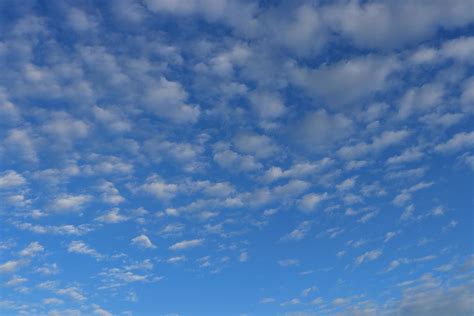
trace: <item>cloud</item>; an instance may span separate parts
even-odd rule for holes
[[[25,257],[31,257],[36,255],[44,251],[44,247],[38,242],[35,241],[35,242],[30,243],[27,247],[19,252],[19,255]]]
[[[435,107],[441,103],[445,94],[444,87],[439,84],[435,83],[433,84],[426,84],[420,87],[412,88],[407,91],[401,99],[397,116],[400,119],[407,119],[412,115],[418,112],[425,112]]]
[[[19,268],[27,263],[25,260],[10,260],[0,264],[0,273],[12,273],[19,269]]]
[[[250,94],[249,98],[253,109],[262,119],[269,120],[276,119],[284,115],[287,110],[285,106],[281,96],[277,92],[261,91],[255,91]]]
[[[121,195],[119,190],[116,188],[112,182],[104,181],[99,186],[99,191],[101,191],[101,196],[103,201],[110,204],[116,205],[124,202],[125,198]]]
[[[278,263],[281,267],[287,267],[299,265],[300,261],[296,259],[286,259],[282,260],[279,260]]]
[[[458,0],[452,2],[436,1],[427,6],[423,3],[407,2],[386,2],[380,1],[366,2],[344,2],[324,7],[323,17],[330,28],[351,40],[358,48],[377,48],[386,50],[395,48],[399,48],[416,43],[432,36],[440,29],[451,30],[470,24],[474,19],[474,15],[471,13],[474,7],[470,1]],[[403,18],[407,16],[423,16],[423,19],[415,19],[407,21]]]
[[[302,88],[309,94],[315,96],[323,97],[330,106],[338,108],[344,105],[375,93],[385,90],[389,83],[388,79],[391,73],[399,67],[398,61],[391,57],[382,57],[367,55],[368,56],[341,61],[331,64],[325,64],[319,68],[314,69],[298,68],[293,66],[289,68],[289,75],[292,83]]]
[[[436,151],[444,153],[452,153],[458,151],[462,149],[467,148],[474,146],[474,132],[461,132],[456,134],[450,139],[447,142],[436,145],[435,148]]]
[[[373,138],[371,143],[361,142],[355,145],[347,145],[340,148],[337,152],[338,155],[345,159],[353,159],[372,153],[380,152],[381,151],[388,147],[393,146],[398,144],[407,138],[411,133],[407,130],[401,130],[397,131],[385,131],[380,135]]]
[[[273,144],[271,139],[265,135],[251,134],[247,133],[243,133],[237,135],[234,139],[235,146],[238,151],[244,154],[250,154],[256,157],[261,158],[266,158],[275,154],[278,148]]]
[[[69,287],[56,290],[56,293],[60,295],[64,295],[69,297],[74,300],[77,301],[81,302],[86,300],[86,297],[78,287],[72,286],[73,287]]]
[[[376,250],[368,251],[357,257],[355,260],[356,265],[359,265],[365,262],[367,262],[375,260],[382,255],[382,250],[378,249]]]
[[[301,121],[297,125],[294,132],[298,142],[299,142],[311,148],[316,146],[323,148],[338,142],[350,136],[354,128],[352,120],[343,114],[331,114],[324,110],[319,110],[313,112],[307,113]]]
[[[300,223],[297,228],[294,229],[294,230],[282,237],[282,240],[285,241],[300,240],[306,237],[306,235],[310,232],[311,228],[311,222],[307,221],[303,221],[305,222]]]
[[[72,241],[68,244],[67,251],[70,253],[75,253],[87,255],[93,257],[98,260],[102,259],[104,256],[100,254],[94,249],[85,244],[83,241]]]
[[[305,212],[309,212],[314,211],[317,206],[323,201],[329,198],[328,192],[327,194],[326,192],[321,194],[311,193],[307,194],[300,199],[299,203],[299,207]]]
[[[391,157],[387,159],[387,164],[391,164],[392,165],[397,164],[401,164],[420,160],[423,156],[423,154],[420,150],[419,148],[413,147],[414,148],[409,148],[403,151],[400,155],[394,156]]]
[[[77,195],[69,195],[64,195],[55,199],[51,204],[50,209],[55,212],[62,213],[75,212],[79,211],[82,206],[86,203],[91,200],[92,196],[83,194]]]
[[[123,222],[128,220],[128,217],[127,217],[123,215],[119,214],[119,209],[113,209],[101,216],[96,218],[97,221],[105,223],[110,223],[110,224]]]
[[[262,168],[262,164],[256,161],[252,155],[243,155],[239,154],[232,150],[226,145],[222,143],[220,143],[215,146],[213,158],[216,163],[220,166],[227,169],[237,171],[254,171]]]
[[[142,187],[143,190],[151,194],[158,199],[165,200],[171,199],[172,198],[176,195],[178,191],[178,187],[176,184],[172,184],[164,182],[165,181],[155,180],[157,181],[152,181],[145,184]]]
[[[169,247],[170,250],[184,250],[189,248],[193,248],[199,246],[200,246],[204,243],[204,239],[194,239],[192,240],[186,240],[179,242],[176,243]]]
[[[13,170],[9,170],[2,172],[0,175],[0,189],[6,189],[20,186],[25,184],[26,183],[26,179],[20,174]]]
[[[176,123],[194,123],[198,121],[200,114],[200,106],[187,104],[188,95],[187,93],[179,82],[169,81],[162,76],[159,81],[149,88],[144,98],[144,102],[147,110],[162,118],[171,120]]]
[[[156,248],[156,247],[147,236],[143,234],[133,238],[131,241],[132,245],[134,245],[140,248],[152,249]]]
[[[22,160],[35,163],[38,162],[37,146],[36,142],[36,138],[32,135],[30,131],[26,129],[17,128],[9,131],[3,143],[4,151],[3,155],[10,154],[16,156]]]
[[[92,231],[93,227],[87,224],[77,225],[67,225],[69,224],[61,225],[40,225],[23,222],[13,222],[14,226],[19,229],[29,231],[40,234],[47,234],[70,235],[83,235],[88,233]]]

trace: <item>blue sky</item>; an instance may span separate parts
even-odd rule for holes
[[[474,2],[469,0],[433,1],[257,1],[216,0],[18,1],[2,0],[0,6],[0,315],[302,315],[474,315],[473,194],[474,146]]]

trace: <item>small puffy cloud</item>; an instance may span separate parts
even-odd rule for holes
[[[103,255],[99,254],[96,250],[90,247],[82,241],[72,241],[68,244],[67,251],[70,253],[75,253],[87,255],[93,257],[98,260],[103,258]]]
[[[22,260],[10,260],[1,264],[0,265],[0,274],[3,273],[10,273],[14,272],[26,263],[26,261]]]
[[[99,188],[98,188],[101,193],[102,200],[107,203],[115,205],[119,204],[125,201],[125,198],[121,195],[119,191],[114,185],[112,182],[105,181],[100,184]]]
[[[157,198],[158,199],[167,200],[172,198],[177,194],[178,190],[178,186],[175,184],[167,183],[163,181],[157,180],[146,183],[142,187],[142,189],[146,192],[151,194]]]
[[[95,304],[93,304],[94,311],[93,311],[95,315],[102,316],[112,316],[114,315],[110,312],[106,310]]]
[[[55,138],[62,145],[70,146],[74,144],[75,141],[87,137],[90,131],[90,127],[89,124],[81,120],[75,118],[68,114],[64,112],[54,112],[50,114],[50,118],[43,124],[42,129],[43,132]]]
[[[474,131],[470,132],[461,132],[456,134],[450,139],[446,142],[435,146],[435,150],[439,152],[446,153],[450,153],[474,146]]]
[[[417,161],[421,159],[423,157],[423,153],[421,152],[419,148],[413,147],[415,148],[409,148],[405,150],[399,155],[393,156],[387,159],[387,164],[393,165],[400,164]]]
[[[86,297],[78,287],[72,286],[73,287],[64,288],[56,290],[56,292],[57,294],[67,296],[76,301],[77,301],[81,302],[86,300]]]
[[[37,144],[36,139],[29,130],[25,129],[21,129],[17,128],[9,131],[3,143],[5,151],[19,159],[29,162],[38,162]]]
[[[166,260],[167,263],[176,264],[182,262],[186,260],[186,257],[184,256],[173,256],[175,257],[171,257]]]
[[[64,303],[64,301],[60,299],[56,298],[46,298],[42,300],[42,303],[45,305],[59,305]]]
[[[300,240],[304,238],[310,232],[311,226],[311,222],[307,221],[303,221],[305,222],[300,223],[297,228],[296,228],[292,231],[286,235],[282,237],[282,240],[287,241],[296,240]]]
[[[9,170],[2,172],[0,175],[0,189],[6,189],[20,186],[26,183],[26,179],[20,174],[13,170]]]
[[[244,154],[250,154],[256,157],[261,158],[266,158],[275,154],[277,148],[269,137],[262,135],[246,133],[237,135],[234,139],[234,145],[238,151]]]
[[[179,82],[170,81],[163,77],[161,77],[159,81],[153,86],[149,88],[144,98],[146,109],[158,116],[172,121],[176,123],[195,123],[199,119],[200,113],[200,106],[187,104],[188,94]]]
[[[331,114],[324,110],[318,110],[318,111],[307,113],[294,129],[296,141],[310,148],[317,147],[317,148],[329,146],[348,137],[352,132],[354,127],[351,119],[342,114]]]
[[[84,204],[91,200],[91,196],[82,194],[78,195],[73,195],[64,195],[55,199],[52,203],[50,207],[54,212],[62,213],[75,212],[79,210]]]
[[[413,114],[420,112],[425,112],[438,105],[442,102],[445,92],[443,86],[439,84],[427,84],[420,87],[409,89],[402,98],[400,102],[399,110],[397,115],[399,119],[407,119]]]
[[[44,247],[38,242],[35,241],[35,242],[30,243],[28,246],[19,252],[19,255],[24,257],[28,257],[35,256],[35,255],[44,251]]]
[[[349,189],[353,188],[356,182],[357,177],[351,177],[341,182],[340,184],[336,185],[336,188],[341,191],[349,190]]]
[[[286,259],[282,260],[279,260],[278,263],[281,267],[287,267],[299,265],[300,261],[296,259]]]
[[[286,108],[283,102],[282,98],[279,94],[274,92],[260,91],[255,91],[250,94],[250,99],[252,107],[257,114],[263,119],[269,120],[277,118],[281,116],[286,112]]]
[[[338,155],[345,159],[352,159],[360,157],[368,154],[374,152],[374,153],[382,151],[388,147],[396,145],[400,143],[406,139],[411,133],[407,130],[401,130],[397,131],[384,131],[380,136],[374,137],[371,143],[362,142],[355,145],[347,145],[340,148],[337,152]]]
[[[382,255],[382,250],[377,249],[377,250],[368,251],[359,256],[355,259],[355,263],[358,265],[362,264],[362,263],[371,261],[375,260]]]
[[[267,297],[268,298],[263,298],[258,302],[261,304],[267,304],[274,303],[277,301],[273,298]]]
[[[305,212],[309,212],[314,211],[319,204],[323,201],[329,198],[329,196],[327,192],[321,194],[311,193],[310,193],[302,197],[299,202],[299,207]]]
[[[229,146],[223,143],[219,143],[215,145],[213,158],[216,163],[220,166],[227,169],[237,171],[254,171],[262,168],[262,164],[255,160],[255,158],[251,155],[242,155],[230,149]]]
[[[203,244],[204,240],[205,239],[194,239],[192,240],[186,240],[179,242],[176,243],[169,247],[170,250],[182,250],[199,246]]]
[[[298,180],[295,179],[291,180],[286,184],[274,187],[273,192],[279,197],[294,197],[298,196],[302,194],[309,189],[310,185],[310,183],[302,180]]]
[[[128,220],[128,217],[123,215],[119,213],[119,209],[117,208],[111,210],[105,214],[101,216],[96,218],[97,221],[105,223],[118,223],[123,222]]]
[[[153,249],[157,247],[151,242],[151,241],[148,236],[147,236],[143,234],[136,237],[131,240],[132,245],[134,245],[140,248]]]
[[[242,262],[247,262],[249,257],[248,252],[244,251],[245,252],[241,252],[239,256],[239,261]]]
[[[341,106],[364,97],[383,90],[387,87],[389,75],[399,67],[398,61],[392,57],[380,57],[372,55],[366,55],[366,56],[337,62],[332,64],[324,64],[320,67],[316,69],[299,68],[295,67],[289,69],[289,76],[291,81],[305,90],[311,95],[322,97],[328,101],[332,106]]]
[[[4,282],[4,286],[11,287],[19,285],[28,281],[28,280],[29,279],[16,276],[13,276],[12,278],[5,283]]]

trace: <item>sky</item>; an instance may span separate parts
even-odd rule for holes
[[[1,0],[0,13],[0,315],[14,315],[125,315],[147,316],[166,315],[291,315],[474,316],[474,200],[474,2],[470,0],[394,1],[99,0],[95,1]]]

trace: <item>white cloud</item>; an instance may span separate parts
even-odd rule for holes
[[[118,223],[123,222],[128,220],[128,217],[120,214],[119,211],[120,210],[116,208],[111,210],[105,214],[101,216],[96,218],[96,220],[105,223]]]
[[[21,159],[25,161],[32,162],[38,162],[38,158],[37,149],[36,139],[29,130],[17,128],[9,131],[7,136],[4,141],[4,146],[6,153],[16,156]]]
[[[291,180],[287,183],[283,185],[277,186],[273,188],[273,192],[275,193],[277,197],[282,198],[291,197],[295,197],[299,196],[309,189],[311,185],[310,183],[302,180],[292,179],[294,180]]]
[[[234,139],[235,148],[240,152],[244,154],[250,154],[256,157],[261,158],[266,158],[275,154],[277,150],[277,148],[269,137],[262,135],[246,133],[238,134]]]
[[[148,236],[142,234],[138,236],[133,238],[131,241],[132,245],[134,245],[140,248],[154,249],[156,247],[151,241]]]
[[[118,204],[122,203],[126,200],[125,199],[120,193],[120,191],[116,188],[112,182],[104,181],[99,186],[99,191],[101,191],[101,196],[103,201],[107,203],[115,205]]]
[[[374,152],[378,152],[383,150],[388,147],[393,146],[398,144],[407,138],[410,134],[410,132],[406,130],[400,130],[398,131],[384,131],[380,136],[374,137],[371,143],[362,142],[355,145],[347,145],[340,148],[337,152],[338,155],[345,159],[352,159],[360,157],[368,154]]]
[[[67,225],[37,225],[29,223],[23,222],[15,222],[13,225],[19,229],[29,231],[40,234],[47,234],[52,233],[50,234],[67,235],[82,235],[87,233],[93,230],[91,226],[86,224],[78,225],[71,225],[65,224]]]
[[[252,106],[254,110],[260,117],[264,119],[269,120],[275,119],[281,117],[287,110],[281,97],[278,93],[265,91],[255,91],[250,94],[250,99]]]
[[[308,212],[314,211],[317,206],[323,201],[329,198],[329,195],[325,192],[326,193],[318,194],[314,193],[310,193],[302,197],[302,198],[299,202],[299,206],[303,211]]]
[[[368,251],[357,257],[355,261],[356,264],[359,265],[365,262],[367,262],[375,260],[382,255],[382,250],[378,250],[380,249],[376,250]]]
[[[0,273],[10,273],[14,272],[20,268],[22,266],[26,264],[26,261],[22,260],[10,260],[1,264],[0,265]]]
[[[82,241],[71,241],[68,245],[67,250],[68,252],[82,254],[91,256],[98,260],[102,259],[104,256],[100,254],[94,249],[90,247]]]
[[[400,104],[398,114],[397,114],[399,119],[405,119],[409,118],[412,114],[416,114],[418,112],[425,112],[438,105],[443,101],[443,97],[445,93],[443,85],[436,84],[427,84],[420,87],[414,88],[409,89],[400,100]]]
[[[50,208],[54,211],[60,213],[76,212],[86,203],[91,200],[92,196],[81,194],[79,195],[64,195],[55,199],[52,203]]]
[[[203,245],[204,239],[194,239],[192,240],[186,240],[179,242],[176,243],[169,247],[170,250],[182,250],[199,246]]]
[[[287,241],[296,240],[300,240],[306,237],[306,235],[310,232],[311,228],[311,222],[307,221],[303,221],[305,222],[300,223],[297,228],[294,229],[294,230],[282,237],[282,240]]]
[[[59,305],[64,303],[64,301],[60,299],[56,298],[46,298],[42,300],[42,303],[45,305]]]
[[[387,164],[401,164],[409,162],[417,161],[423,157],[423,154],[418,147],[414,147],[404,150],[400,155],[394,156],[393,156],[387,159]]]
[[[286,259],[282,260],[279,260],[278,263],[281,267],[287,267],[299,265],[300,261],[296,259]]]
[[[262,164],[256,161],[252,155],[241,155],[235,152],[228,148],[228,146],[222,143],[220,143],[215,146],[213,158],[215,162],[222,167],[230,170],[239,171],[254,171],[262,168]]]
[[[324,110],[318,110],[305,115],[301,122],[299,122],[295,128],[295,133],[296,141],[301,143],[311,148],[315,146],[318,147],[323,147],[331,145],[348,137],[352,132],[354,128],[352,120],[348,117],[342,114],[331,114]]]
[[[294,67],[289,69],[289,74],[292,83],[303,88],[311,95],[320,96],[324,97],[331,106],[338,106],[349,103],[361,98],[386,89],[389,75],[398,68],[398,61],[391,57],[379,57],[371,55],[366,56],[353,59],[340,61],[333,64],[325,64],[319,68],[315,69],[296,68]]]
[[[149,193],[159,199],[166,200],[173,198],[177,193],[178,191],[178,187],[176,184],[172,184],[164,182],[165,181],[155,180],[157,181],[152,181],[145,184],[142,187],[144,191]]]
[[[242,262],[247,262],[249,258],[248,252],[244,251],[245,252],[241,252],[239,256],[239,261]]]
[[[20,186],[25,184],[26,183],[26,179],[20,174],[13,170],[9,170],[2,172],[0,175],[0,189],[6,189]]]
[[[188,97],[187,93],[179,82],[169,81],[162,76],[159,81],[149,88],[144,98],[144,101],[147,109],[158,116],[172,121],[178,123],[196,123],[200,115],[200,107],[196,105],[185,104]]]
[[[339,190],[343,191],[348,190],[354,187],[355,183],[356,183],[357,177],[355,176],[350,178],[349,178],[341,182],[340,184],[336,185],[336,188]]]
[[[85,301],[86,299],[85,295],[82,292],[78,287],[72,286],[73,287],[64,288],[56,290],[56,293],[60,295],[64,295],[69,297],[74,300],[81,302],[81,301]]]
[[[35,242],[30,243],[27,247],[19,252],[19,255],[24,257],[28,257],[35,256],[35,255],[44,251],[44,247],[38,242],[35,241]]]
[[[438,145],[434,147],[436,151],[446,153],[450,153],[458,151],[462,149],[474,146],[474,132],[461,132],[456,134],[450,139],[446,142]]]
[[[440,29],[450,30],[470,24],[474,19],[472,1],[456,0],[448,3],[444,1],[436,1],[427,5],[422,2],[385,2],[381,1],[365,2],[341,2],[323,8],[323,16],[331,28],[354,42],[357,47],[364,48],[371,48],[390,49],[416,43],[432,36]],[[423,16],[423,19],[403,19],[407,16]]]

